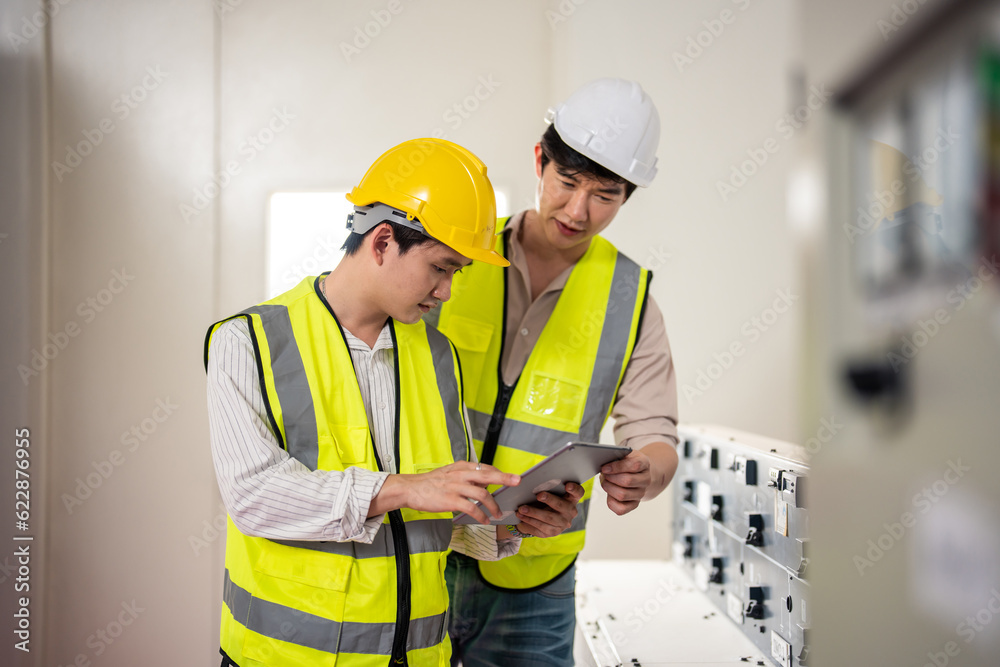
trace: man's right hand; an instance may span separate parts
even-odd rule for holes
[[[474,462],[460,461],[426,473],[389,475],[379,492],[372,501],[368,513],[369,517],[404,507],[429,512],[465,512],[483,524],[489,524],[485,509],[495,518],[499,518],[502,513],[491,494],[487,490],[488,485],[516,486],[520,481],[520,476],[501,472],[491,465],[481,464],[479,470]]]

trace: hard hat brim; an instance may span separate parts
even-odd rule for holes
[[[499,253],[494,250],[484,250],[464,248],[458,248],[451,246],[447,246],[474,261],[480,261],[495,266],[502,267],[506,267],[510,266],[510,262]]]

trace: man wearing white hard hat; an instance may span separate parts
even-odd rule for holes
[[[608,417],[615,418],[615,440],[633,450],[625,459],[606,465],[599,476],[610,510],[621,516],[666,489],[677,468],[677,396],[674,369],[662,315],[648,291],[652,274],[599,236],[637,187],[647,187],[655,176],[660,123],[655,106],[638,83],[619,79],[601,79],[585,85],[546,115],[550,125],[534,148],[538,187],[535,207],[501,220],[495,249],[512,263],[506,268],[476,263],[453,281],[452,299],[429,317],[459,348],[465,381],[465,395],[475,445],[481,460],[507,472],[521,473],[570,440],[596,442]],[[524,537],[518,554],[492,563],[457,554],[450,555],[446,573],[452,602],[450,626],[454,664],[460,659],[465,666],[573,665],[575,559],[583,546],[592,480],[570,526],[565,529],[565,513],[524,506],[510,532]]]

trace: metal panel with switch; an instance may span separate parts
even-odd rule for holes
[[[677,484],[672,486],[674,497],[674,561],[690,575],[697,588],[774,664],[791,667],[806,664],[809,586],[806,577],[808,558],[807,476],[809,468],[804,447],[719,427],[682,427]]]

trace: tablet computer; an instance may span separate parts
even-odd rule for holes
[[[544,491],[559,495],[565,494],[565,483],[570,482],[581,484],[595,476],[605,464],[623,458],[632,450],[628,447],[576,442],[570,442],[522,474],[520,484],[516,486],[502,486],[492,494],[503,514],[498,520],[486,513],[492,525],[503,525],[517,522],[515,512],[520,505],[537,504],[536,494]],[[460,513],[452,520],[459,524],[479,524],[475,518],[465,513]]]

